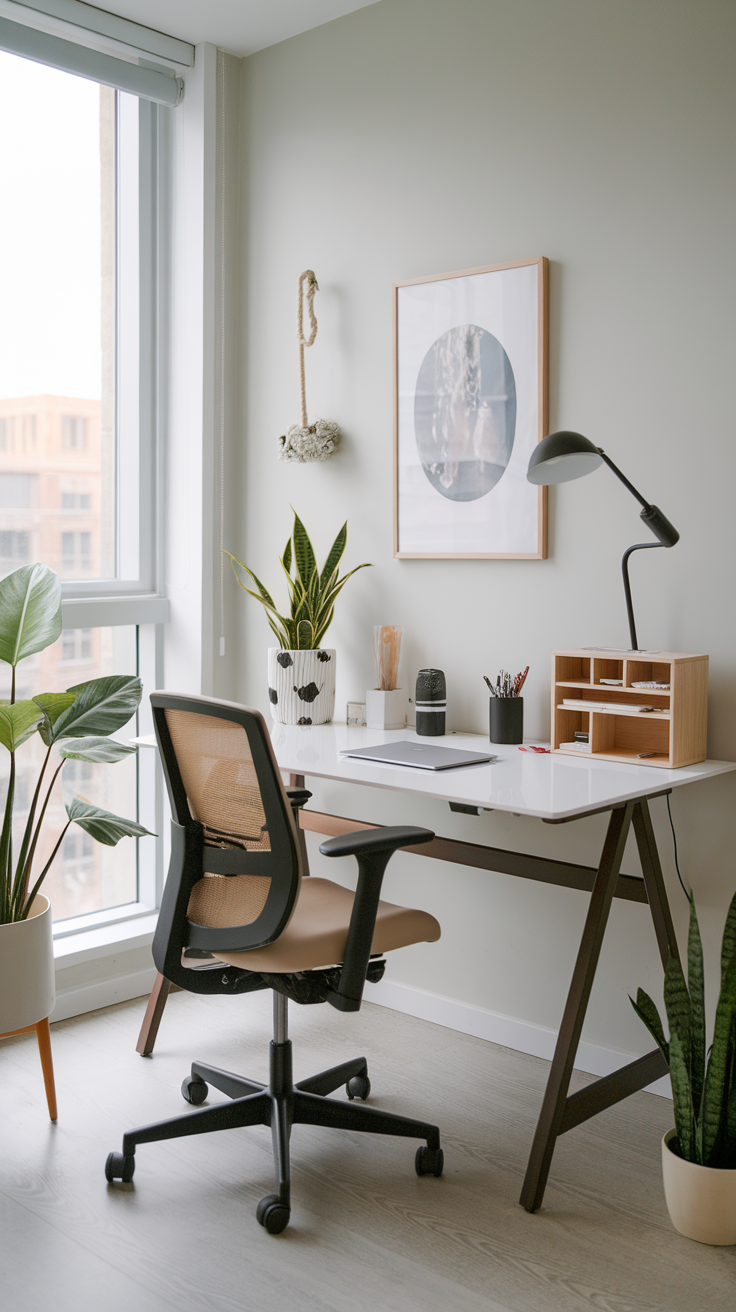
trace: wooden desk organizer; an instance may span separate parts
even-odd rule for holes
[[[562,751],[560,744],[574,740],[575,731],[588,731],[591,750],[565,749],[564,754],[670,768],[688,766],[707,759],[707,708],[708,656],[665,652],[635,652],[625,655],[619,652],[580,649],[552,652],[552,747],[555,752]],[[614,707],[623,703],[654,706],[652,713],[585,709],[586,702],[605,702]],[[644,679],[670,683],[670,690],[636,689],[631,685]],[[602,685],[600,679],[623,679],[623,686]],[[563,699],[580,701],[580,710],[562,705]]]

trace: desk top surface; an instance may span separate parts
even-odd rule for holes
[[[413,730],[377,730],[334,723],[317,726],[271,725],[271,736],[279,767],[292,773],[410,793],[429,798],[560,821],[736,770],[736,763],[709,760],[690,767],[667,769],[559,755],[522,752],[515,746],[490,745],[484,736],[456,733],[437,739],[418,739]],[[490,750],[498,756],[496,762],[440,771],[398,766],[341,756],[341,751],[404,739],[477,751]]]

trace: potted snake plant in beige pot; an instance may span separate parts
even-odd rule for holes
[[[270,594],[255,574],[228,551],[240,587],[264,606],[269,625],[280,645],[268,649],[268,684],[271,715],[276,723],[306,725],[327,723],[333,719],[336,681],[336,649],[322,648],[321,642],[333,619],[336,600],[349,578],[370,563],[362,563],[340,578],[339,567],[347,542],[347,522],[340,530],[328,554],[322,570],[318,568],[312,542],[295,511],[293,530],[280,561],[289,591],[290,614],[280,615]],[[246,586],[238,571],[243,571],[256,587],[256,592]]]
[[[713,1245],[736,1245],[736,894],[726,916],[721,955],[721,986],[710,1049],[706,1052],[703,952],[694,901],[691,895],[688,943],[688,978],[686,983],[680,962],[671,957],[666,967],[664,999],[670,1034],[667,1043],[657,1008],[647,994],[639,988],[634,1008],[656,1041],[669,1066],[673,1096],[675,1127],[666,1133],[661,1144],[665,1197],[674,1229],[689,1238]]]
[[[41,888],[71,824],[75,824],[99,842],[112,847],[123,837],[149,833],[141,825],[110,813],[76,796],[66,803],[67,819],[60,833],[51,835],[51,853],[43,860],[39,844],[54,784],[67,759],[115,763],[136,749],[109,737],[135,714],[141,695],[141,682],[136,676],[110,676],[89,681],[58,693],[40,693],[30,698],[16,699],[16,668],[22,660],[46,648],[60,637],[62,631],[61,586],[58,575],[46,566],[38,564],[22,567],[0,581],[0,660],[11,666],[10,700],[0,703],[0,745],[8,754],[0,843],[0,1036],[36,1028],[46,1080],[52,1119],[56,1117],[47,1019],[55,1004],[51,905]],[[24,746],[38,734],[45,748],[29,804],[16,791],[18,766],[23,764]]]

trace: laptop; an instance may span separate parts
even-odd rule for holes
[[[482,753],[405,740],[383,744],[351,750],[343,750],[340,754],[347,757],[372,760],[393,765],[411,766],[431,770],[444,770],[494,761],[498,758],[490,753]]]

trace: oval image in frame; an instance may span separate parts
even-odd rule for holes
[[[415,394],[414,413],[416,442],[423,470],[430,483],[442,496],[455,501],[471,501],[483,497],[496,486],[506,470],[514,444],[517,404],[515,380],[511,364],[504,348],[492,333],[475,325],[462,325],[445,332],[430,347],[420,367]]]

